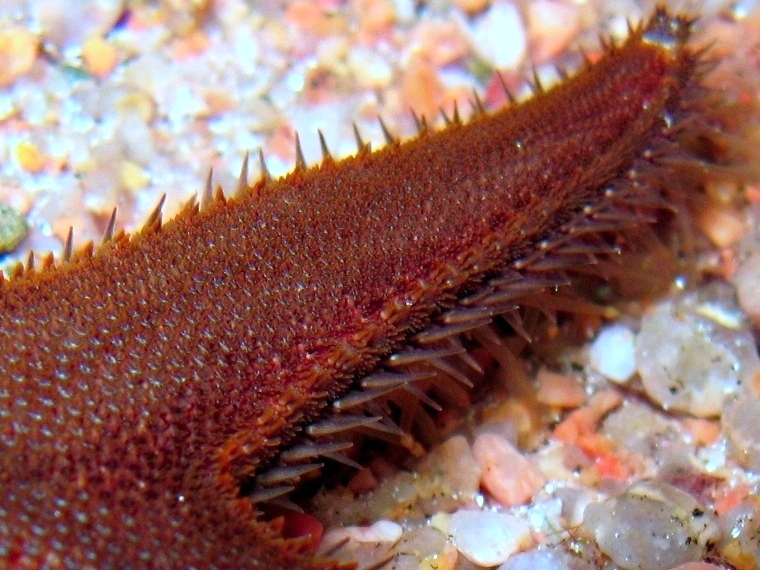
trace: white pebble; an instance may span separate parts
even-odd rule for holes
[[[499,69],[516,69],[522,61],[526,53],[527,41],[525,30],[519,11],[512,2],[496,1],[483,14],[476,18],[472,24],[465,24],[465,32],[474,51],[482,58],[492,66]]]
[[[358,46],[349,52],[348,57],[348,64],[356,79],[362,87],[369,88],[380,88],[387,87],[391,82],[393,78],[393,69],[383,56],[376,51],[366,47]]]
[[[497,570],[573,570],[572,557],[568,553],[552,549],[539,549],[526,552],[518,553],[511,557],[503,564]]]
[[[369,526],[356,526],[334,529],[328,532],[322,542],[330,544],[339,544],[347,539],[352,542],[365,543],[375,543],[384,542],[395,543],[401,538],[403,531],[402,527],[394,522],[386,520],[380,520]]]
[[[448,439],[429,453],[421,462],[418,469],[421,478],[426,478],[432,482],[428,487],[450,495],[469,498],[474,497],[479,490],[482,472],[465,437],[459,434]]]
[[[413,0],[392,0],[395,7],[396,15],[397,19],[401,22],[407,23],[413,21],[415,16],[416,4]]]
[[[589,355],[589,363],[592,368],[614,382],[623,383],[627,381],[632,377],[636,370],[635,335],[629,328],[621,324],[615,324],[606,327],[600,331],[590,348]]]
[[[370,526],[364,527],[353,527],[347,530],[352,538],[359,542],[390,542],[394,543],[398,541],[402,534],[402,527],[394,522],[386,520],[380,520]]]
[[[80,0],[73,2],[66,0],[31,0],[29,4],[29,10],[41,27],[46,40],[54,42],[61,47],[68,47],[81,42],[87,37],[93,34],[106,32],[111,29],[124,9],[125,0]]]
[[[501,513],[465,510],[455,512],[451,517],[448,530],[453,542],[461,554],[475,564],[483,566],[495,566],[504,562],[513,554],[530,546],[532,542],[530,527],[525,521],[513,515]]]

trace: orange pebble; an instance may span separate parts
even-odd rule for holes
[[[493,433],[483,433],[476,438],[472,448],[473,455],[482,471],[481,484],[497,501],[506,506],[516,506],[528,502],[535,493],[542,488],[546,481],[544,475],[505,438]]]
[[[118,60],[116,48],[108,41],[100,35],[93,35],[86,40],[82,47],[82,58],[86,69],[94,76],[101,78],[107,75],[113,70],[116,65]]]
[[[610,479],[621,481],[627,480],[628,476],[628,471],[619,457],[612,455],[601,455],[595,459],[595,464],[601,476]]]
[[[559,424],[554,429],[553,436],[557,439],[566,443],[578,444],[582,436],[586,436],[595,432],[597,423],[603,418],[606,413],[619,406],[622,402],[620,395],[611,390],[605,390],[594,395],[590,400],[588,405],[573,411]]]
[[[704,445],[709,445],[715,442],[721,434],[721,427],[718,421],[699,418],[686,418],[683,422],[685,426],[694,436],[699,444]]]
[[[715,500],[713,505],[716,512],[720,516],[737,506],[749,495],[750,491],[749,485],[745,483],[740,483],[736,485],[728,488],[721,488]]]
[[[353,4],[359,16],[362,28],[369,33],[376,33],[381,31],[393,24],[396,19],[396,9],[394,3],[390,0],[354,0]]]
[[[299,1],[290,5],[285,14],[285,20],[295,26],[304,30],[308,30],[316,26],[319,21],[322,17],[322,10],[318,6],[311,2]]]
[[[18,143],[15,149],[15,155],[20,167],[30,173],[37,173],[41,172],[45,165],[45,157],[38,147],[34,143],[27,141],[23,141]]]
[[[38,41],[36,36],[31,32],[23,28],[18,27],[0,31],[0,87],[8,87],[17,79],[28,72],[33,66],[38,50]]]
[[[204,99],[208,108],[209,116],[214,117],[219,116],[235,108],[235,101],[225,90],[210,88],[205,94]]]
[[[590,457],[601,457],[613,453],[616,447],[613,441],[607,437],[598,433],[581,434],[575,444]]]
[[[184,60],[201,54],[210,46],[210,41],[207,35],[200,29],[196,29],[175,41],[172,46],[172,53],[176,60]]]
[[[538,385],[538,389],[536,395],[536,399],[540,402],[551,406],[563,408],[574,408],[582,405],[585,399],[585,392],[580,382],[575,378],[565,375],[552,372],[542,367],[538,373],[536,379]]]
[[[722,206],[711,203],[709,205],[700,209],[696,215],[696,222],[698,226],[712,242],[716,246],[720,248],[728,247],[736,243],[744,235],[746,228],[746,223],[742,212],[730,206]]]
[[[454,0],[454,4],[461,10],[470,14],[479,12],[485,9],[489,5],[489,0]]]
[[[447,65],[466,55],[469,51],[469,45],[460,27],[454,23],[435,20],[425,20],[417,26],[414,35],[414,42],[419,45],[417,52],[427,60],[438,66]]]
[[[413,55],[409,60],[402,77],[401,92],[403,100],[419,114],[429,117],[437,116],[443,94],[443,90],[436,67],[417,55]]]

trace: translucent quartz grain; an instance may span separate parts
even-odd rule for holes
[[[760,398],[750,394],[745,394],[733,401],[727,406],[722,418],[722,426],[723,432],[727,437],[729,456],[745,468],[756,472],[760,470],[760,425],[757,420],[760,415]]]
[[[589,505],[584,513],[584,522],[603,552],[611,558],[614,563],[626,570],[640,569],[655,570],[667,570],[685,562],[701,560],[707,551],[708,545],[717,542],[720,536],[719,528],[705,509],[690,495],[670,485],[654,481],[637,482],[620,496]]]
[[[746,317],[737,307],[732,287],[721,284],[715,284],[657,305],[644,316],[636,344],[637,368],[647,395],[665,410],[673,410],[701,417],[715,417],[720,415],[724,403],[744,385],[751,384],[760,369],[760,363]]]

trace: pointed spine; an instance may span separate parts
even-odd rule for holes
[[[371,148],[370,143],[365,143],[361,136],[357,125],[353,122],[353,131],[357,146],[357,154],[364,152],[370,152]]]
[[[473,112],[475,117],[484,115],[486,114],[486,110],[482,101],[476,89],[473,89],[473,97],[472,102]]]
[[[234,195],[239,196],[243,195],[248,191],[249,187],[248,181],[249,173],[249,154],[250,153],[246,152],[243,159],[240,172],[238,178]]]
[[[64,262],[70,262],[72,257],[73,251],[73,227],[70,227],[68,231],[67,237],[65,243],[62,256]]]
[[[202,211],[208,208],[211,203],[213,199],[213,168],[209,168],[201,196],[200,204],[200,208]]]
[[[412,109],[411,111],[412,117],[416,127],[417,135],[420,136],[427,134],[428,130],[427,120],[424,115],[418,116]]]
[[[516,99],[507,86],[503,76],[499,71],[496,71],[496,74],[502,88],[502,90],[507,100],[510,105],[514,105],[516,103]]]
[[[272,178],[270,173],[267,167],[263,151],[260,147],[258,152],[260,168],[261,176],[259,182],[266,185],[272,182]]]
[[[307,166],[303,152],[298,133],[295,133],[295,150],[296,154],[295,163],[295,171],[297,172],[306,170]]]
[[[535,94],[540,94],[545,92],[545,89],[540,79],[537,68],[535,66],[532,66],[533,89]]]
[[[333,159],[326,142],[323,132],[318,128],[318,135],[322,157],[322,162],[328,161],[332,161]]]
[[[117,208],[113,208],[111,215],[103,236],[101,244],[105,244],[113,240],[115,227],[116,219]]]
[[[159,200],[156,206],[149,216],[144,225],[142,231],[151,232],[160,230],[162,223],[162,209],[166,199],[166,194],[163,194]],[[209,172],[209,181],[212,174]]]
[[[394,145],[398,143],[398,141],[393,135],[387,127],[387,126],[383,120],[382,117],[378,116],[378,119],[384,139],[387,145]]]
[[[452,117],[452,123],[455,125],[461,125],[462,123],[460,114],[457,101],[455,99]]]

